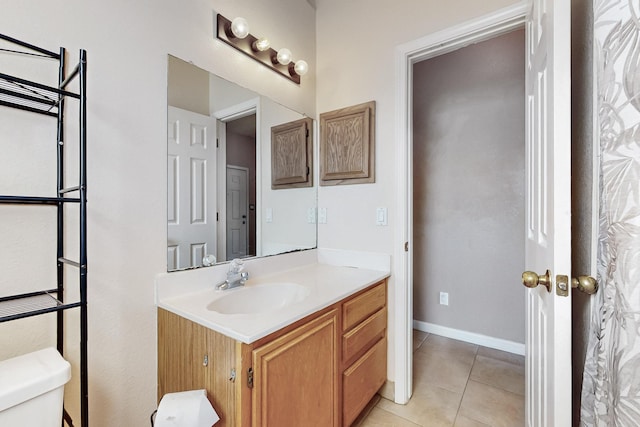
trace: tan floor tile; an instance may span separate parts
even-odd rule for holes
[[[462,398],[462,393],[456,393],[448,390],[433,386],[423,386],[422,388],[414,390],[413,396],[406,405],[399,405],[385,399],[381,399],[377,406],[378,407],[422,426],[445,427],[452,427]]]
[[[429,334],[421,346],[420,351],[433,351],[458,355],[475,356],[478,350],[478,345],[473,344],[448,338],[432,334]]]
[[[422,427],[405,419],[377,407],[374,407],[370,413],[357,427]]]
[[[525,370],[523,366],[488,357],[477,355],[471,372],[470,379],[474,380],[481,383],[489,385],[524,396],[525,390]]]
[[[420,389],[423,385],[436,386],[455,392],[463,393],[473,365],[474,356],[466,353],[458,353],[431,351],[424,351],[420,350],[414,353],[413,366],[413,374],[414,390]]]
[[[422,344],[427,337],[428,333],[414,329],[413,332],[413,349],[414,351],[418,349]]]
[[[497,388],[470,380],[465,391],[459,411],[458,415],[496,427],[512,427],[523,426],[525,415],[524,400],[522,396]]]
[[[495,349],[480,346],[478,350],[478,355],[489,357],[507,362],[519,365],[524,366],[525,362],[524,356],[503,351]]]
[[[464,416],[465,415],[458,415],[455,422],[454,427],[491,427],[490,425],[474,420]]]

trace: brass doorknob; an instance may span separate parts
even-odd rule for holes
[[[544,275],[539,275],[533,272],[529,271],[525,271],[522,275],[522,282],[524,286],[530,288],[534,288],[540,285],[545,286],[550,293],[551,289],[551,282],[550,273],[548,269]]]
[[[598,283],[596,279],[590,276],[578,276],[578,278],[572,278],[572,288],[577,288],[578,290],[590,295],[596,293],[598,289]]]

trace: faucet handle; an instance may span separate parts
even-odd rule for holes
[[[244,264],[242,260],[235,258],[237,259],[233,259],[230,265],[229,270],[228,272],[232,274],[237,274],[241,272],[244,268]]]

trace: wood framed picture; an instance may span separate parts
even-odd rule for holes
[[[272,189],[299,188],[313,186],[313,139],[312,135],[313,119],[305,118],[273,127],[271,127],[271,177]]]
[[[375,183],[375,100],[365,103],[320,114],[320,185],[324,186],[365,183]]]

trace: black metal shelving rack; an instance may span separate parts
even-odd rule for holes
[[[80,312],[80,387],[81,426],[88,427],[88,416],[87,301],[87,282],[86,155],[87,132],[86,125],[86,50],[80,49],[78,62],[70,73],[66,74],[65,49],[61,47],[58,54],[4,35],[0,33],[0,39],[4,41],[0,54],[14,54],[40,57],[58,62],[58,87],[53,87],[6,74],[0,69],[0,105],[57,118],[57,196],[51,197],[0,195],[0,204],[43,205],[57,206],[57,286],[54,288],[0,298],[0,323],[43,314],[57,312],[57,350],[64,355],[64,310],[78,308]],[[66,187],[64,175],[65,100],[74,100],[78,101],[79,139],[79,155],[78,186]],[[79,260],[73,261],[64,256],[64,204],[73,204],[79,206]],[[70,302],[65,300],[64,265],[71,266],[79,271],[79,298]],[[73,422],[65,409],[63,421],[73,427]],[[78,90],[74,91],[67,89],[73,81]]]

